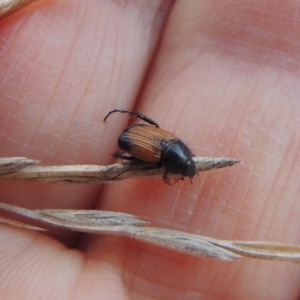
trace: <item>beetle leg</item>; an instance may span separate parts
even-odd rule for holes
[[[168,175],[171,174],[170,172],[166,171],[163,176],[163,179],[164,183],[169,184],[167,185],[172,185],[176,183],[180,180],[184,180],[184,177],[172,178]],[[191,184],[192,182],[190,178]]]
[[[163,180],[165,184],[172,185],[177,181],[173,182],[172,183],[172,178],[169,176],[171,173],[167,171],[166,171],[163,176]]]
[[[136,158],[132,156],[125,155],[122,153],[117,151],[115,152],[111,155],[115,158],[119,158],[123,160],[128,160],[133,161],[137,160]]]

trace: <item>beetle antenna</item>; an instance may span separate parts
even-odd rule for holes
[[[159,128],[159,126],[155,121],[150,118],[139,112],[137,112],[126,110],[122,110],[116,109],[109,112],[104,119],[104,121],[113,113],[119,112],[120,113],[126,113],[135,116],[140,119],[150,124],[155,126],[155,127]]]

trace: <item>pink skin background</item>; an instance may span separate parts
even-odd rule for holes
[[[183,139],[197,156],[231,157],[243,160],[240,164],[230,168],[203,173],[195,177],[192,186],[187,179],[170,187],[160,179],[129,180],[103,185],[69,185],[0,181],[0,201],[30,208],[93,208],[131,213],[158,226],[224,239],[275,241],[300,244],[300,210],[300,20],[299,1],[249,0],[163,1],[131,0],[47,1],[41,0],[0,22],[0,156],[22,156],[41,160],[43,164],[109,164],[115,162],[110,153],[117,150],[117,137],[130,121],[127,115],[112,115],[106,124],[102,118],[114,108],[138,110],[157,121],[162,127]],[[86,235],[53,228],[46,234],[0,225],[0,294],[3,299],[276,299],[300,299],[300,266],[296,264],[248,259],[229,262],[193,257],[121,237]]]

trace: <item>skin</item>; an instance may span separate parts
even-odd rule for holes
[[[114,161],[110,154],[116,150],[117,137],[129,121],[128,116],[115,114],[106,123],[102,121],[107,112],[115,108],[138,110],[157,121],[162,128],[174,133],[185,141],[196,155],[241,158],[242,163],[231,168],[203,173],[193,179],[193,186],[186,180],[170,187],[161,180],[130,180],[104,185],[58,185],[0,181],[1,201],[29,208],[94,208],[131,213],[158,226],[224,239],[275,241],[299,244],[300,177],[300,105],[299,96],[300,18],[298,1],[219,0],[201,1],[46,1],[42,0],[1,21],[0,82],[0,156],[23,156],[41,160],[43,164],[109,164]],[[0,293],[4,299],[229,299],[299,299],[300,266],[289,263],[247,259],[231,262],[192,257],[121,237],[77,234],[51,227],[47,234],[0,225]]]

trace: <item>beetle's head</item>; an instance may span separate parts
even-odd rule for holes
[[[192,158],[187,161],[189,162],[187,162],[182,174],[183,176],[187,176],[191,179],[190,180],[195,176],[196,172],[195,164],[193,159]]]

